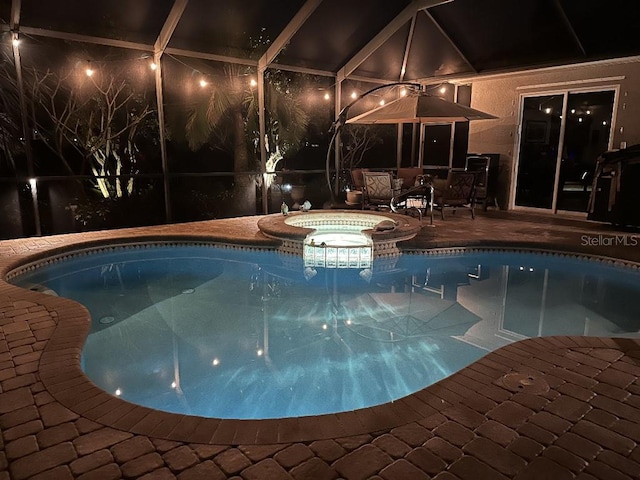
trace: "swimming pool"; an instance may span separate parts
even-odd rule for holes
[[[27,272],[12,281],[28,288],[51,291],[84,304],[92,314],[92,328],[83,352],[82,365],[87,375],[103,389],[126,400],[161,410],[215,418],[281,418],[347,411],[396,400],[440,380],[502,345],[528,337],[558,335],[636,336],[640,328],[639,277],[638,271],[565,256],[486,251],[468,254],[402,255],[391,269],[377,270],[364,279],[357,270],[321,269],[311,279],[300,269],[287,268],[277,253],[230,250],[206,245],[156,246],[152,248],[125,248],[73,256]]]

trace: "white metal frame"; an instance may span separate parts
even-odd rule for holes
[[[543,89],[519,94],[516,132],[513,150],[515,154],[510,177],[509,209],[526,211],[530,211],[586,217],[586,212],[576,212],[557,209],[560,164],[563,148],[566,125],[568,96],[573,93],[592,93],[606,91],[614,91],[614,99],[608,146],[608,150],[613,148],[613,135],[616,124],[620,90],[620,84],[609,84],[578,87],[574,85],[587,83],[587,80],[578,82],[568,82],[564,84],[566,88],[549,90]],[[520,158],[520,143],[522,136],[524,102],[526,98],[537,97],[549,95],[563,95],[562,119],[556,164],[552,205],[550,209],[545,208],[521,206],[515,205],[516,189],[518,180],[517,176]],[[591,82],[597,82],[601,79],[595,79]]]

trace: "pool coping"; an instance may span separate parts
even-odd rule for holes
[[[394,402],[349,412],[307,417],[260,420],[238,420],[212,419],[163,412],[132,404],[100,389],[85,376],[80,367],[80,358],[83,345],[89,330],[89,313],[84,307],[70,300],[25,290],[9,284],[0,285],[1,290],[18,289],[45,307],[53,317],[61,319],[53,329],[40,359],[39,374],[46,389],[57,401],[77,414],[106,426],[139,434],[170,440],[207,444],[256,445],[316,440],[351,436],[387,430],[426,418],[460,403],[460,386],[470,382],[468,370],[471,366],[417,392]],[[1,271],[3,280],[10,271],[25,263],[43,260],[53,254],[62,254],[81,248],[94,248],[107,247],[114,241],[119,244],[138,243],[142,241],[202,242],[227,245],[231,248],[272,249],[277,245],[272,242],[262,240],[233,243],[213,237],[181,235],[171,236],[149,235],[144,237],[119,234],[109,238],[68,244],[63,248],[48,249],[12,262]],[[587,337],[545,337],[520,341],[491,352],[472,365],[494,364],[497,356],[502,362],[513,345],[519,351],[566,348],[617,348],[626,351],[640,350],[640,340]],[[501,249],[542,251],[562,255],[597,257],[608,263],[637,267],[635,262],[565,250],[557,251],[548,245],[512,246],[490,248],[498,242],[489,242],[469,246],[451,245],[452,251],[489,250]],[[501,379],[487,377],[485,381],[488,387]],[[528,375],[540,375],[529,369],[522,372]],[[432,249],[420,248],[406,251],[433,251]]]

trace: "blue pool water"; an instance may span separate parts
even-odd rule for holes
[[[90,310],[93,324],[82,355],[83,371],[101,388],[124,399],[156,409],[206,417],[246,419],[293,417],[344,411],[385,403],[413,393],[459,370],[498,347],[527,337],[555,335],[636,336],[640,327],[640,274],[635,270],[565,257],[515,253],[491,253],[440,256],[406,255],[387,260],[372,271],[331,269],[304,269],[299,263],[271,252],[244,252],[205,246],[158,247],[141,249],[126,249],[74,257],[45,266],[16,278],[13,282],[28,288],[46,290],[79,301]]]

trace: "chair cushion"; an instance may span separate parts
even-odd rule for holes
[[[353,184],[354,189],[358,190],[362,190],[364,186],[363,172],[367,172],[368,170],[369,169],[362,168],[352,169],[351,173],[353,180],[354,186]]]
[[[416,176],[423,174],[423,169],[415,167],[410,168],[398,168],[397,173],[397,178],[403,180],[403,186],[408,187],[416,185]]]

